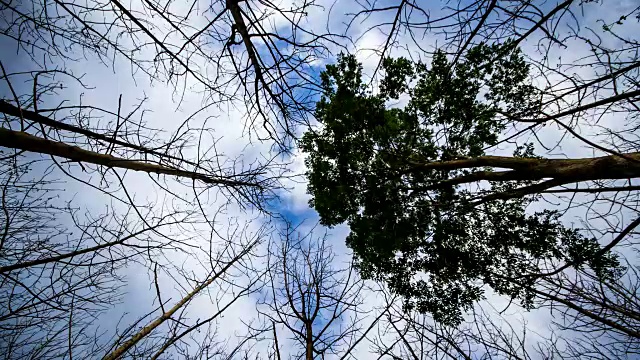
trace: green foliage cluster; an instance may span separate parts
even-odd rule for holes
[[[483,296],[483,286],[487,285],[497,292],[519,300],[525,307],[533,306],[533,287],[541,269],[559,261],[587,265],[602,276],[615,276],[618,261],[611,255],[593,257],[600,249],[598,242],[562,225],[555,211],[527,212],[526,208],[536,197],[489,201],[478,206],[472,204],[478,195],[507,190],[523,182],[497,182],[479,191],[470,191],[470,185],[447,184],[447,180],[468,174],[470,169],[427,169],[423,164],[482,156],[485,148],[496,143],[508,124],[509,118],[498,114],[508,114],[513,117],[529,116],[537,107],[539,96],[528,82],[529,68],[519,50],[508,43],[500,45],[479,45],[470,50],[465,59],[452,64],[443,52],[436,53],[429,66],[402,58],[385,60],[383,64],[384,76],[376,94],[369,90],[362,77],[362,68],[353,55],[341,56],[335,65],[329,65],[321,76],[324,95],[317,105],[315,116],[321,126],[306,132],[300,148],[307,153],[310,205],[316,209],[323,225],[332,226],[347,222],[350,227],[347,244],[354,252],[359,270],[364,277],[387,282],[391,289],[405,298],[407,307],[431,313],[437,321],[451,325],[459,323],[464,312]],[[533,147],[527,145],[518,148],[514,157],[533,157]],[[393,107],[388,104],[399,99],[407,103],[402,107]]]

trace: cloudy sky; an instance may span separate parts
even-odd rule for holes
[[[42,99],[41,108],[54,107],[62,102],[87,104],[114,112],[121,106],[121,113],[130,113],[142,102],[142,106],[132,116],[132,122],[143,121],[147,128],[161,131],[147,131],[158,142],[166,141],[177,133],[184,133],[196,147],[185,149],[186,157],[210,159],[214,157],[235,170],[268,160],[282,165],[273,167],[274,174],[285,167],[288,176],[276,199],[269,202],[269,211],[281,215],[293,224],[301,224],[299,231],[304,234],[313,228],[316,238],[328,234],[328,241],[336,255],[334,262],[336,267],[346,267],[351,257],[344,241],[349,229],[343,225],[329,230],[317,225],[318,216],[308,205],[309,197],[306,193],[304,155],[294,147],[289,155],[277,154],[271,142],[258,140],[267,135],[261,126],[247,126],[252,109],[241,93],[233,100],[209,93],[201,81],[190,76],[161,76],[153,81],[120,54],[109,53],[111,57],[100,59],[90,52],[80,52],[77,47],[70,47],[65,61],[57,57],[31,59],[6,36],[0,36],[1,61],[7,73],[38,70],[45,63],[79,76],[86,87],[64,74],[55,78],[65,86]],[[120,171],[121,183],[110,171],[102,181],[98,173],[84,171],[75,164],[63,164],[74,176],[96,186],[90,186],[69,178],[59,169],[52,169],[51,178],[65,179],[57,194],[60,204],[69,201],[79,209],[78,218],[87,219],[115,211],[136,226],[141,226],[143,214],[137,213],[115,198],[125,198],[156,216],[198,204],[196,223],[166,228],[164,232],[192,247],[188,253],[167,250],[161,258],[150,258],[131,263],[119,271],[126,281],[120,303],[102,314],[96,325],[105,342],[111,341],[116,329],[122,329],[159,306],[154,280],[154,261],[160,265],[158,276],[163,301],[172,304],[178,301],[194,283],[185,280],[203,278],[207,271],[209,244],[225,244],[229,234],[247,240],[261,236],[265,239],[255,251],[252,267],[263,270],[267,263],[266,251],[284,224],[250,207],[242,207],[225,197],[223,192],[213,189],[202,191],[189,183],[162,177],[153,181],[147,174]],[[320,0],[308,8],[306,16],[300,20],[300,26],[312,33],[328,32],[347,36],[327,45],[328,49],[307,62],[306,74],[316,78],[325,65],[331,63],[340,51],[355,53],[369,77],[379,62],[379,50],[385,46],[390,25],[394,21],[395,9],[353,18],[363,5],[355,1]],[[247,331],[247,323],[259,320],[257,305],[264,296],[262,291],[234,300],[234,295],[257,274],[239,275],[234,286],[222,282],[213,286],[189,305],[186,316],[191,322],[206,318],[231,301],[235,301],[215,323],[220,340],[235,344]],[[408,56],[428,61],[421,49],[432,50],[446,40],[437,34],[400,32],[392,39],[397,46],[389,49],[391,56]],[[583,27],[601,28],[600,19],[616,20],[620,14],[635,9],[635,1],[613,1],[608,7],[597,4],[582,6],[579,19],[559,24],[560,29],[578,24]],[[171,4],[174,14],[192,14],[180,27],[188,36],[208,25],[223,8],[221,3],[198,2],[193,6],[185,1]],[[539,132],[540,141],[550,146],[549,154],[557,156],[586,157],[598,154],[576,139],[564,138],[561,147],[552,147],[562,136],[558,129],[550,126]],[[197,38],[203,50],[188,61],[209,81],[219,74],[218,66],[229,69],[228,59],[220,66],[207,61],[201,54],[219,54],[225,46],[221,41]],[[505,314],[511,321],[524,321],[532,332],[546,333],[551,319],[545,311],[526,313],[512,304]],[[184,42],[180,34],[159,17],[144,12],[145,24],[168,43]],[[564,63],[582,59],[590,50],[581,43],[570,44],[552,49],[550,57],[561,57]],[[290,31],[291,24],[281,16],[272,13],[260,23],[267,29],[284,34]],[[18,94],[28,94],[32,88],[31,75],[14,75],[10,82]],[[152,64],[157,50],[153,45],[144,45],[136,55]],[[536,35],[520,45],[530,57],[538,57]],[[577,208],[566,214],[566,223],[573,224],[584,218],[584,210]],[[488,301],[499,310],[506,308],[509,300],[488,294]],[[370,309],[382,305],[382,298],[366,295],[363,308]],[[97,127],[113,127],[113,117],[106,116],[92,122]],[[12,99],[12,91],[4,80],[0,85],[2,99]],[[370,346],[365,341],[354,353],[354,358],[364,358]],[[434,2],[430,14],[433,19],[443,13],[441,2]],[[274,3],[283,10],[299,4],[295,0]],[[148,34],[136,33],[135,42],[149,44]],[[142,2],[123,3],[131,9],[143,11]],[[281,345],[283,352],[296,348],[283,337]],[[256,44],[257,51],[268,59],[268,48]],[[616,38],[602,36],[603,42],[615,47]],[[590,77],[587,69],[578,67],[576,76]],[[242,87],[234,80],[225,91],[231,92]],[[393,0],[375,3],[380,8],[397,4]],[[112,16],[108,13],[88,15],[100,20]],[[629,34],[640,30],[637,25],[623,28]],[[617,119],[612,117],[607,120],[607,127],[615,128]],[[425,15],[411,14],[412,21],[425,20]],[[221,32],[228,31],[222,22],[213,26]],[[118,38],[125,46],[133,44],[132,39]],[[48,169],[50,164],[44,163],[36,172]],[[560,74],[549,74],[550,78],[560,80]],[[556,2],[548,2],[542,8],[553,7]],[[512,148],[506,147],[497,152],[510,152]],[[300,32],[300,41],[310,36]],[[246,54],[238,53],[238,59],[246,59]],[[283,53],[292,50],[281,44]],[[300,127],[294,131],[299,135],[305,128]],[[157,311],[143,323],[159,315]],[[256,2],[256,13],[261,11],[260,5]],[[59,221],[69,223],[70,219],[66,217]],[[100,190],[111,191],[111,197]]]

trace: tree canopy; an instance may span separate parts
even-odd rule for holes
[[[346,222],[351,228],[346,243],[354,252],[359,270],[364,277],[386,281],[392,290],[403,296],[407,307],[431,313],[436,320],[448,324],[460,323],[463,311],[483,297],[483,286],[488,285],[496,292],[517,299],[525,306],[532,306],[534,284],[551,268],[564,264],[591,269],[600,277],[615,277],[620,269],[616,258],[600,246],[597,241],[561,223],[559,213],[553,210],[531,211],[526,208],[540,197],[539,192],[550,187],[545,179],[551,177],[554,184],[580,181],[580,176],[563,175],[576,169],[576,163],[559,163],[573,161],[536,158],[532,144],[520,145],[509,157],[487,156],[485,149],[495,144],[511,120],[535,116],[540,106],[540,96],[529,82],[529,67],[517,47],[509,41],[494,45],[481,44],[472,48],[465,58],[452,63],[442,51],[435,53],[430,65],[401,58],[383,60],[384,75],[376,92],[372,91],[363,79],[362,68],[354,56],[344,55],[321,74],[323,95],[317,106],[315,116],[320,126],[304,134],[301,147],[307,154],[309,204],[317,210],[324,225],[333,226]],[[554,177],[549,169],[566,173]]]

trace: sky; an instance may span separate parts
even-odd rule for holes
[[[343,242],[349,231],[345,225],[327,229],[317,226],[318,216],[308,205],[310,197],[306,192],[304,154],[295,148],[290,155],[277,156],[270,143],[256,140],[262,130],[259,126],[251,136],[245,126],[246,103],[241,99],[225,101],[198,112],[211,99],[203,95],[202,85],[190,77],[184,82],[151,81],[120,56],[104,64],[90,53],[68,53],[79,60],[56,64],[81,77],[90,88],[82,88],[77,82],[61,77],[66,87],[44,100],[41,107],[54,106],[62,101],[80,102],[113,111],[119,107],[119,96],[123,113],[133,110],[144,98],[144,112],[138,111],[133,118],[142,119],[147,127],[164,131],[153,136],[165,140],[189,118],[190,135],[197,136],[199,127],[208,129],[198,141],[202,150],[214,145],[222,158],[246,165],[272,157],[285,165],[292,178],[285,181],[277,199],[269,203],[270,210],[294,224],[302,224],[298,230],[303,234],[313,228],[317,237],[326,232],[338,266],[348,263],[351,254]],[[126,281],[120,303],[101,315],[97,331],[105,331],[104,340],[110,341],[114,330],[132,322],[158,305],[150,260],[160,263],[159,282],[164,299],[170,304],[176,302],[185,292],[186,278],[202,278],[207,268],[180,251],[169,251],[162,257],[129,264],[121,274]],[[302,26],[311,31],[347,32],[354,41],[329,46],[332,54],[310,61],[308,72],[314,77],[342,51],[354,52],[363,65],[365,74],[371,74],[380,59],[372,49],[380,49],[386,41],[385,33],[376,29],[369,31],[371,24],[393,21],[394,11],[381,12],[354,22],[347,28],[347,19],[360,7],[354,2],[320,0],[310,7]],[[237,229],[245,229],[246,239],[262,233],[266,241],[256,248],[255,267],[264,267],[268,243],[279,236],[272,230],[282,228],[282,221],[276,221],[252,208],[243,208],[227,201],[218,190],[212,189],[199,196],[208,221],[216,222],[213,228],[223,236]],[[158,214],[192,205],[196,196],[191,185],[171,179],[163,179],[172,194],[163,191],[144,174],[123,171],[123,182],[134,203],[147,206]],[[110,206],[123,213],[128,210],[125,205],[102,193],[77,181],[68,180],[60,192],[59,202],[71,201],[82,209],[80,214],[100,214]],[[246,331],[246,323],[257,317],[257,302],[262,295],[257,293],[238,299],[216,323],[220,336],[233,345]],[[199,222],[170,229],[172,236],[196,247],[201,260],[206,261],[206,240],[218,237],[197,215]],[[219,299],[225,284],[211,286],[206,296],[200,296],[187,308],[190,321],[204,318],[232,299],[233,290]],[[525,322],[531,331],[543,334],[549,331],[550,318],[546,311],[525,312],[513,304],[505,314],[507,321]],[[0,59],[8,72],[37,68],[36,64],[12,46],[13,41],[0,35]],[[634,5],[634,1],[618,1],[612,6],[586,6],[580,25],[598,28],[600,18],[611,18]],[[395,48],[390,51],[392,56],[416,56],[421,48],[435,47],[443,38],[431,35],[412,41],[408,33],[401,31],[395,41],[406,45],[406,49]],[[83,172],[78,166],[66,165],[78,177],[121,196],[123,192],[117,183],[100,181],[98,174]],[[574,157],[593,156],[592,152],[575,139],[564,139],[562,147],[552,150],[555,154]],[[182,29],[189,34],[206,24],[216,11],[211,11],[205,16],[197,16]],[[560,48],[558,56],[580,58],[589,51],[586,47],[571,44],[569,50]],[[277,15],[273,15],[263,22],[267,27],[286,32],[289,24]],[[549,127],[539,132],[543,143],[553,144],[561,135],[557,128]],[[488,293],[486,301],[501,310],[510,304],[507,299]],[[31,84],[18,76],[12,83],[18,93],[29,93]],[[568,223],[575,223],[584,216],[584,209],[576,209],[564,216]],[[167,26],[160,17],[148,17],[150,27],[160,31]],[[374,296],[365,296],[364,308],[374,308],[381,305],[381,299]],[[201,59],[195,58],[192,62],[212,77],[216,72]],[[369,346],[364,343],[354,351],[354,358],[366,358]],[[526,53],[535,56],[535,40],[521,44]],[[152,58],[156,51],[150,45],[141,49],[142,57]],[[189,12],[186,2],[173,4],[175,13]],[[3,98],[11,98],[7,83],[1,83],[0,91]],[[192,11],[205,13],[209,5],[201,1]],[[212,53],[221,48],[221,44],[212,41],[205,45]],[[179,270],[188,270],[190,275],[172,278]],[[137,214],[128,213],[127,217],[133,222],[140,220]],[[638,26],[629,26],[624,29],[630,34],[638,30]],[[291,6],[293,2],[283,1],[278,3],[283,9]],[[127,3],[134,9],[141,9],[140,2]],[[615,39],[604,36],[603,40],[615,46]],[[238,284],[246,283],[252,277],[244,275]],[[54,170],[53,177],[65,178],[59,170]],[[377,4],[381,7],[396,2],[384,1]],[[282,349],[294,349],[283,340]],[[198,149],[185,150],[198,157]],[[609,118],[606,124],[614,124],[619,119]],[[434,6],[432,16],[438,16],[439,10]],[[145,34],[138,34],[143,43]],[[257,49],[266,55],[266,48]],[[221,4],[213,2],[214,10]]]

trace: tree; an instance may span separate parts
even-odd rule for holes
[[[354,358],[354,350],[360,345],[365,346],[367,336],[378,324],[384,310],[365,303],[365,294],[375,292],[359,277],[349,261],[342,263],[328,242],[327,236],[317,237],[313,235],[313,229],[306,233],[301,233],[302,223],[296,227],[285,221],[284,227],[270,247],[268,258],[267,274],[262,297],[258,302],[259,312],[264,324],[261,328],[255,328],[252,334],[263,334],[260,339],[253,338],[251,342],[268,344],[268,351],[263,350],[269,359],[297,358],[306,359],[322,359],[330,357],[344,358]]]
[[[247,257],[263,239],[264,233],[242,234],[231,240],[243,243],[238,253],[232,242],[216,254],[211,254],[212,258],[207,266],[209,270],[204,280],[194,281],[195,285],[187,290],[185,295],[169,308],[165,308],[161,300],[160,285],[156,276],[155,285],[161,310],[160,314],[138,330],[131,329],[133,333],[121,335],[112,345],[108,353],[104,355],[103,359],[115,360],[120,358],[144,341],[152,343],[141,352],[132,352],[137,356],[143,356],[157,359],[173,346],[182,341],[195,330],[205,329],[230,306],[240,298],[257,290],[255,284],[263,273],[252,268],[247,269],[241,261]],[[224,290],[233,294],[230,300],[224,301],[219,297],[215,304],[219,310],[212,312],[211,316],[202,321],[198,319],[194,324],[188,325],[185,313],[188,304],[204,292],[216,282],[223,283],[217,291]],[[165,322],[172,322],[169,332],[162,332],[157,339],[149,340],[151,334],[161,328]],[[241,275],[245,275],[251,280],[245,283],[238,281],[238,274],[229,270],[235,268],[240,268]]]
[[[421,359],[425,358],[442,359],[615,359],[627,358],[638,354],[637,317],[637,278],[633,269],[616,281],[604,281],[584,272],[555,279],[542,286],[544,290],[536,300],[536,304],[544,304],[533,313],[526,314],[519,309],[514,309],[511,303],[505,308],[497,305],[488,299],[480,302],[473,307],[458,327],[448,327],[435,321],[428,315],[407,311],[396,305],[389,308],[380,324],[379,336],[372,341],[376,354],[393,359]],[[549,317],[551,321],[538,321],[536,325],[530,322],[538,317]],[[544,296],[555,296],[556,300],[550,302]]]
[[[582,270],[571,273],[564,273],[546,278],[537,291],[540,302],[554,314],[555,327],[566,335],[564,354],[565,358],[622,358],[640,353],[640,334],[637,330],[640,319],[640,306],[638,272],[638,265],[627,262],[625,274],[616,279],[600,279],[592,273]]]
[[[265,203],[273,199],[285,169],[267,152],[254,159],[227,157],[215,147],[219,137],[208,121],[210,108],[247,96],[247,103],[258,101],[253,107],[278,109],[276,94],[268,100],[264,95],[274,83],[272,61],[265,71],[245,57],[259,32],[252,32],[246,42],[234,43],[238,27],[231,24],[236,20],[250,25],[264,14],[249,11],[237,2],[218,2],[203,13],[180,8],[170,2],[143,1],[124,5],[117,1],[57,1],[39,4],[5,1],[0,2],[0,34],[3,50],[0,60],[0,178],[2,199],[0,209],[0,351],[8,358],[32,358],[153,356],[160,348],[174,354],[194,345],[191,328],[206,329],[211,343],[221,342],[214,333],[221,312],[256,289],[248,258],[255,257],[254,243],[243,239],[241,228],[259,227],[264,218],[237,227],[229,208],[264,210]],[[127,76],[145,84],[153,83],[176,89],[175,113],[160,113],[167,120],[162,127],[149,120],[145,97],[110,94],[103,78],[89,84],[81,73],[111,67],[115,78],[124,71]],[[291,107],[288,118],[266,116],[259,122],[258,111],[247,111],[248,131],[284,138],[284,123],[293,127],[297,115]],[[191,321],[193,299],[205,293],[211,297],[210,305],[220,308],[204,322]],[[127,294],[146,292],[130,287],[132,277],[148,275],[150,296],[121,306]],[[204,104],[184,115],[179,108],[187,90],[197,92],[205,88]],[[217,54],[203,49],[203,39],[216,38],[221,46]],[[218,60],[217,76],[205,77],[203,68]],[[198,30],[189,23],[211,15],[210,24]],[[283,64],[301,60],[295,57],[276,60]],[[269,36],[290,37],[274,30]],[[101,94],[89,101],[85,93]],[[233,259],[233,267],[219,267]],[[148,321],[152,327],[137,328]],[[245,91],[237,84],[249,84]]]
[[[300,147],[308,154],[310,204],[317,210],[324,225],[334,226],[346,221],[352,230],[346,241],[357,258],[357,265],[364,277],[385,280],[392,289],[407,298],[407,306],[432,313],[436,320],[448,324],[460,323],[463,309],[467,309],[482,296],[481,285],[489,285],[499,293],[519,299],[526,307],[531,305],[535,284],[547,271],[556,272],[571,266],[592,268],[601,278],[615,278],[619,269],[616,257],[608,253],[614,243],[601,247],[596,239],[564,226],[556,210],[526,211],[527,206],[539,199],[539,194],[553,187],[599,179],[624,179],[640,175],[637,153],[611,155],[588,159],[551,159],[535,156],[532,144],[519,145],[512,156],[488,156],[484,150],[497,144],[500,134],[513,120],[537,117],[540,107],[540,92],[527,82],[529,67],[511,41],[498,45],[479,45],[469,50],[465,58],[451,64],[443,52],[435,53],[430,67],[401,58],[385,60],[379,93],[372,94],[363,83],[361,68],[353,56],[342,56],[336,65],[330,65],[322,75],[324,94],[317,106],[316,117],[322,126],[305,134]],[[386,103],[402,96],[409,97],[407,106],[387,108]],[[480,185],[482,181],[490,182],[489,186]]]
[[[283,149],[287,149],[298,124],[305,123],[307,114],[314,102],[310,95],[318,91],[310,63],[329,54],[331,47],[339,46],[340,36],[329,31],[322,32],[304,22],[310,10],[317,5],[309,0],[285,9],[279,4],[256,1],[230,1],[218,0],[201,4],[197,0],[187,4],[171,0],[165,1],[146,0],[128,3],[115,0],[82,2],[57,0],[34,7],[27,3],[2,1],[1,5],[0,28],[14,50],[24,52],[32,61],[42,66],[37,71],[65,68],[66,63],[78,61],[76,54],[82,53],[105,65],[113,66],[120,60],[130,64],[133,75],[140,75],[168,84],[176,89],[176,94],[202,90],[207,107],[225,107],[230,102],[241,101],[248,107],[243,119],[250,137],[274,140]],[[295,49],[288,53],[285,48]]]
[[[60,201],[59,181],[54,180],[55,168],[51,166],[42,173],[39,168],[42,159],[26,161],[23,155],[4,158],[0,168],[2,227],[0,238],[0,348],[4,358],[34,358],[51,359],[69,357],[91,358],[95,357],[118,358],[129,356],[157,357],[195,340],[189,337],[195,329],[207,329],[206,338],[210,347],[221,341],[215,333],[215,321],[236,302],[256,290],[256,280],[265,274],[251,266],[247,258],[255,257],[256,248],[268,233],[268,225],[252,234],[248,224],[228,223],[227,237],[199,239],[197,234],[205,223],[194,209],[188,210],[177,208],[161,210],[129,205],[122,214],[117,205],[105,206],[102,211],[80,211],[74,201]],[[106,321],[105,315],[118,308],[123,301],[128,281],[127,270],[133,269],[140,271],[150,270],[155,303],[138,302],[127,305],[135,317],[141,311],[147,314],[129,323],[126,319],[119,323]],[[192,311],[187,311],[195,298],[209,295],[213,311],[206,320],[192,320]],[[170,287],[172,278],[183,291],[176,301]],[[175,253],[185,254],[191,265],[172,264],[177,258]],[[194,280],[194,274],[205,273],[202,280]],[[220,229],[210,228],[218,236],[224,233]],[[207,245],[202,250],[194,249],[195,245]]]
[[[38,357],[53,358],[67,354],[88,354],[101,351],[99,340],[93,336],[92,330],[99,315],[118,304],[122,296],[123,281],[122,270],[133,261],[147,255],[157,255],[163,250],[175,249],[179,244],[154,236],[154,232],[172,233],[165,228],[181,223],[187,226],[193,219],[189,212],[169,212],[157,218],[145,217],[140,221],[117,211],[113,207],[104,207],[101,212],[87,213],[80,211],[72,201],[60,201],[62,191],[50,168],[42,172],[39,166],[41,161],[8,156],[3,159],[0,168],[2,225],[0,244],[0,325],[0,351],[8,358]]]

